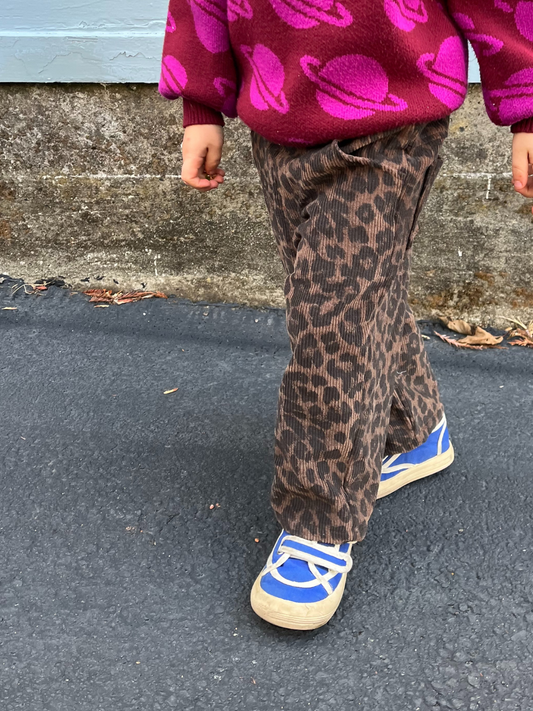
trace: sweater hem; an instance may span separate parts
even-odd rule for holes
[[[195,102],[185,98],[183,100],[183,129],[190,125],[214,125],[225,126],[222,114],[220,112],[213,109],[200,103]]]
[[[529,133],[533,133],[533,117],[529,117],[531,118],[524,119],[511,125],[511,132],[514,133],[524,132]]]

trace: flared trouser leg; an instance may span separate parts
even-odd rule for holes
[[[286,322],[292,353],[280,386],[275,435],[275,474],[270,498],[277,520],[288,532],[312,540],[334,543],[361,540],[365,536],[378,488],[384,454],[407,451],[423,443],[444,413],[438,390],[415,320],[407,301],[412,246],[419,214],[442,162],[438,151],[447,134],[449,117],[428,123],[406,126],[381,133],[309,148],[282,147],[252,133],[253,152],[285,274]]]

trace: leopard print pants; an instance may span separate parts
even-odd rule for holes
[[[438,151],[448,133],[449,117],[430,122],[405,126],[380,133],[311,147],[286,147],[272,143],[252,131],[252,148],[285,274],[286,321],[292,355],[281,382],[275,431],[275,475],[270,499],[278,522],[291,534],[328,543],[359,542],[365,535],[377,494],[383,456],[411,450],[424,442],[445,412],[414,316],[407,302],[412,245],[418,218],[443,160]]]

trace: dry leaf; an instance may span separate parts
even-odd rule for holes
[[[496,347],[505,348],[497,345],[503,341],[503,336],[494,336],[478,326],[473,334],[459,340],[460,343],[471,345],[481,345],[489,347]]]
[[[165,390],[163,394],[167,394],[175,392],[179,389],[177,387],[166,391]]]
[[[120,304],[129,303],[143,299],[152,298],[169,298],[163,293],[158,291],[154,292],[138,291],[133,291],[125,293],[121,292],[114,293],[109,289],[90,289],[83,292],[91,297],[89,302],[99,302]]]
[[[443,335],[435,331],[434,330],[434,335],[438,336],[442,340],[447,343],[455,347],[459,348],[463,348],[480,350],[484,349],[484,346],[475,345],[471,345],[463,343],[457,340]]]
[[[527,328],[520,320],[514,318],[502,317],[505,320],[509,321],[519,327],[525,330],[528,330],[528,326]]]
[[[468,323],[463,320],[458,319],[454,320],[449,320],[445,318],[440,319],[444,325],[449,329],[462,334],[467,335],[472,335],[475,331],[475,327]]]
[[[453,320],[444,317],[440,319],[447,328],[456,332],[465,335],[464,338],[457,340],[444,337],[440,334],[436,334],[443,340],[458,347],[473,348],[506,348],[499,345],[503,340],[503,336],[494,336],[479,326],[475,326],[463,320],[459,319]]]
[[[509,338],[514,338],[519,340],[512,341],[508,341],[509,345],[514,346],[533,347],[533,330],[529,326],[527,330],[519,329],[515,329],[509,334]],[[530,326],[533,326],[531,323]]]

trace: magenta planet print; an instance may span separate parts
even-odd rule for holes
[[[196,33],[203,46],[211,53],[220,53],[228,50],[230,46],[227,28],[227,11],[226,0],[188,0],[192,12]]]
[[[384,7],[386,15],[393,24],[400,29],[409,32],[413,30],[418,23],[426,23],[428,19],[427,11],[422,0],[384,0]]]
[[[253,74],[250,85],[250,101],[257,110],[265,111],[271,108],[282,114],[289,112],[289,104],[283,91],[283,86],[285,79],[285,74],[283,66],[278,57],[268,48],[261,44],[256,44],[253,49],[245,45],[241,45],[240,49],[250,64]]]
[[[491,90],[487,92],[488,96],[490,102],[496,105],[495,111],[503,124],[511,124],[533,115],[533,68],[526,68],[511,75],[505,82],[506,89]]]
[[[168,55],[162,59],[161,74],[158,89],[159,93],[168,99],[174,99],[182,95],[182,92],[187,83],[187,74],[182,64],[174,56]]]
[[[242,17],[244,19],[251,19],[253,16],[253,11],[248,0],[227,0],[227,4],[228,20],[231,22],[235,21]]]
[[[453,17],[463,31],[464,34],[471,43],[476,51],[484,56],[490,56],[499,52],[504,43],[500,40],[490,35],[476,32],[474,22],[469,16],[462,13],[454,13]]]
[[[520,33],[528,40],[533,41],[533,2],[527,1],[522,1],[518,3],[515,12],[515,19],[516,25]]]
[[[455,35],[448,38],[441,43],[437,55],[433,53],[426,53],[420,56],[417,62],[417,67],[430,81],[428,87],[431,93],[440,101],[453,111],[463,103],[467,93],[467,51],[460,36]]]
[[[173,17],[170,12],[168,12],[167,21],[165,31],[169,33],[172,33],[176,31],[176,25]]]
[[[494,6],[495,8],[500,9],[507,13],[509,13],[513,12],[513,9],[511,5],[504,0],[494,0]]]
[[[236,103],[236,85],[234,81],[222,77],[218,77],[213,80],[213,84],[219,95],[223,98],[224,102],[220,110],[226,115],[234,118],[237,116]]]
[[[306,29],[317,26],[321,22],[340,27],[345,27],[353,23],[353,18],[350,12],[341,3],[334,0],[270,0],[271,5],[279,17],[288,24],[298,29]]]
[[[332,116],[346,120],[358,119],[373,115],[379,111],[404,111],[408,106],[404,100],[388,92],[388,78],[383,68],[374,58],[357,54],[337,56],[321,67],[321,60],[308,56],[301,57],[300,64],[307,77],[318,86],[316,98],[323,110]]]

